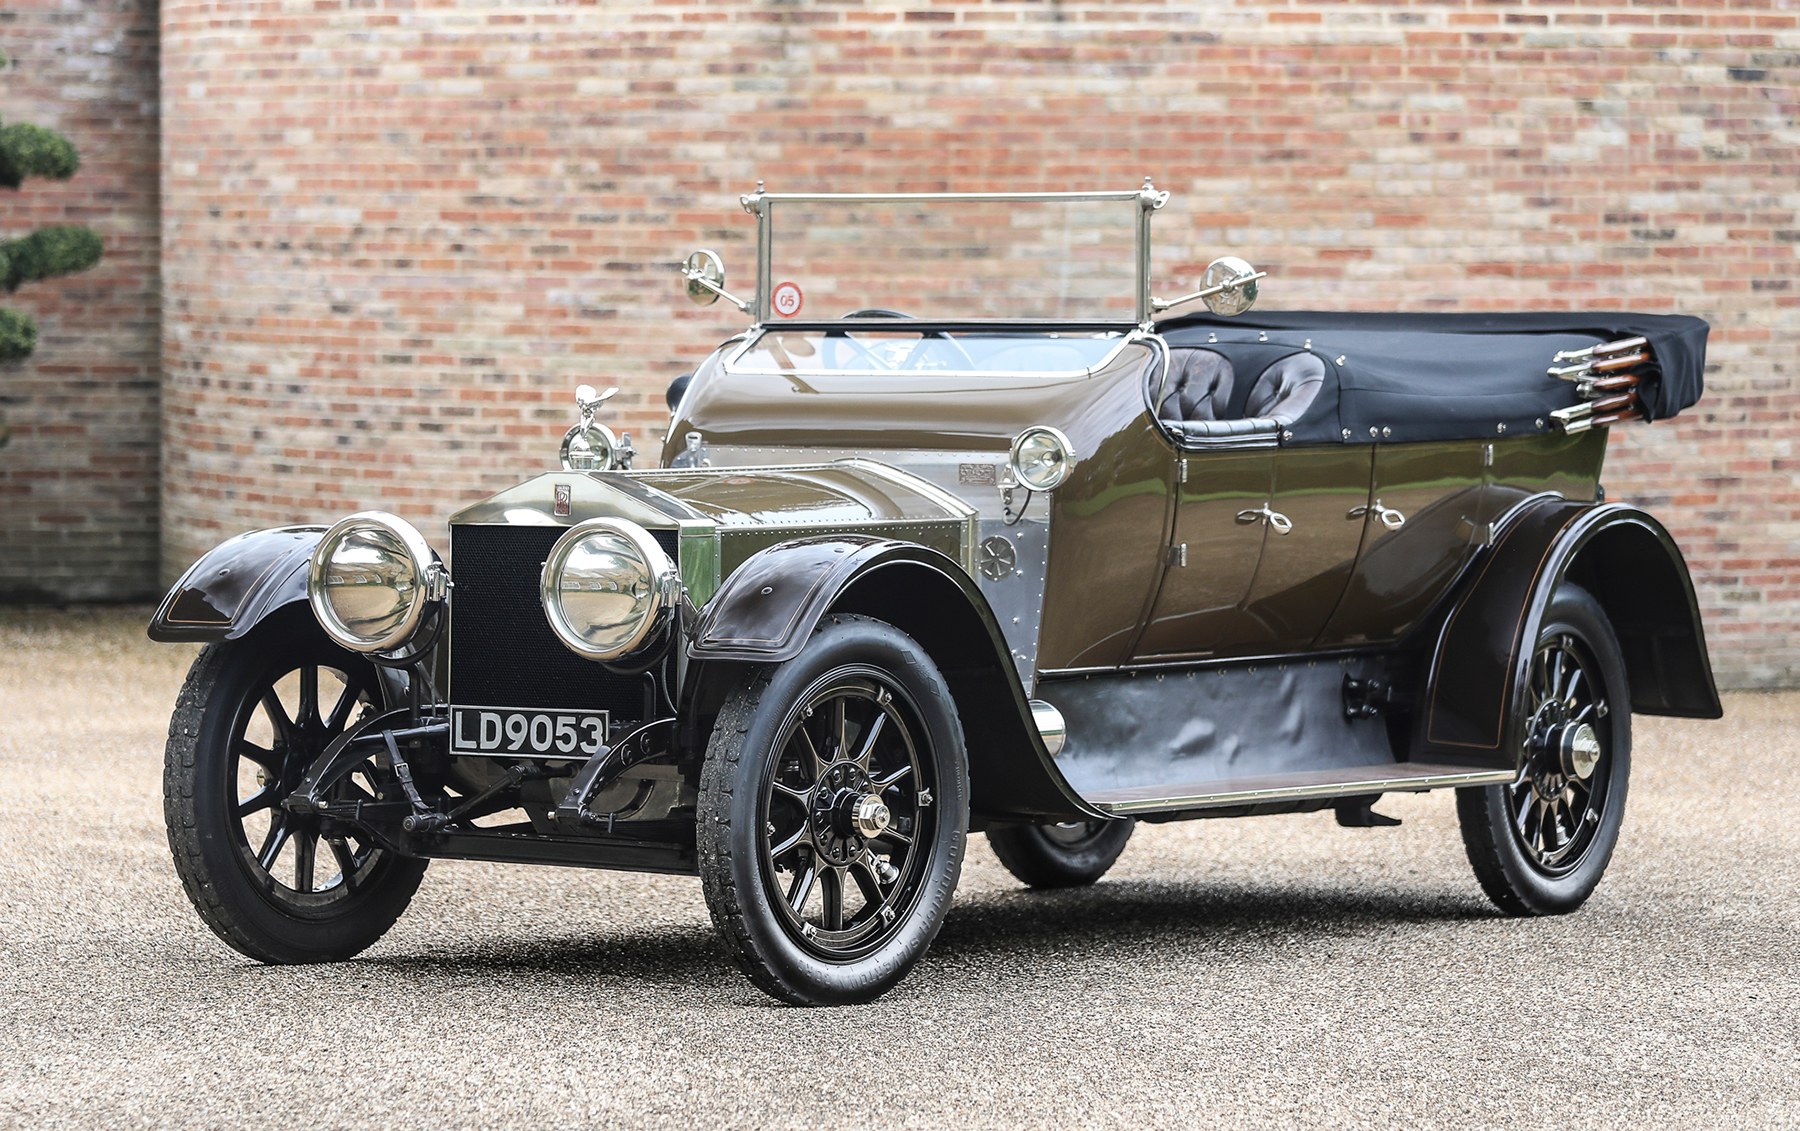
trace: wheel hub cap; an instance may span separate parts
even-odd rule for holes
[[[888,828],[891,818],[889,809],[878,796],[871,794],[864,794],[855,799],[851,812],[851,822],[856,832],[865,839],[870,839],[880,836]]]
[[[1564,773],[1583,781],[1591,777],[1598,763],[1601,753],[1601,745],[1593,727],[1585,722],[1562,728],[1559,744],[1560,762]]]
[[[813,841],[821,857],[829,864],[842,867],[859,857],[868,841],[880,836],[891,826],[892,814],[868,774],[854,762],[838,762],[827,770],[812,802]]]

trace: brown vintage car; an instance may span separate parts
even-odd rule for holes
[[[1264,275],[1237,258],[1216,260],[1190,295],[1153,298],[1149,228],[1168,196],[1150,187],[1116,193],[745,196],[758,233],[754,291],[732,296],[718,255],[697,251],[681,269],[691,298],[731,301],[751,322],[674,387],[661,468],[634,470],[631,446],[595,420],[605,398],[584,386],[560,467],[460,511],[449,523],[449,569],[418,529],[385,512],[240,535],[196,562],[154,615],[152,638],[204,642],[171,722],[166,783],[168,829],[179,872],[200,915],[231,946],[268,963],[342,959],[372,944],[402,912],[432,857],[697,873],[724,943],[759,987],[798,1004],[866,1001],[892,987],[924,955],[951,901],[969,831],[983,831],[1006,868],[1034,887],[1093,883],[1119,857],[1136,822],[1329,810],[1343,826],[1391,824],[1372,805],[1385,792],[1453,789],[1476,880],[1509,915],[1570,912],[1593,891],[1615,847],[1627,792],[1633,712],[1715,718],[1720,712],[1689,575],[1674,541],[1651,515],[1605,498],[1600,479],[1609,427],[1670,417],[1699,397],[1706,325],[1695,318],[1614,313],[1497,316],[1248,312]]]

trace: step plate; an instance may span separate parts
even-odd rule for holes
[[[1098,791],[1083,796],[1085,801],[1116,814],[1177,811],[1278,801],[1511,783],[1516,778],[1515,770],[1471,770],[1467,767],[1441,764],[1399,763],[1350,769],[1335,769],[1201,782]]]

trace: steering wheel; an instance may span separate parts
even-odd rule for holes
[[[976,368],[974,360],[960,342],[945,331],[936,331],[923,336],[901,355],[884,356],[860,342],[847,329],[832,329],[825,332],[820,359],[826,369],[834,370],[843,368],[838,347],[841,342],[854,348],[859,358],[867,363],[866,368],[892,371],[917,369],[927,354],[921,349],[926,337],[940,338],[950,345],[963,363],[970,369]],[[886,308],[860,308],[846,313],[844,318],[887,318],[911,320],[915,317],[907,313]]]

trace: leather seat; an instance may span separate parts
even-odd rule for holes
[[[1326,374],[1325,363],[1312,353],[1294,353],[1265,368],[1252,385],[1245,407],[1245,416],[1272,420],[1282,426],[1290,425],[1301,416],[1314,400],[1322,386]]]
[[[1171,350],[1168,392],[1159,409],[1159,417],[1174,422],[1206,422],[1223,418],[1235,384],[1235,374],[1230,361],[1220,353],[1205,349]]]

